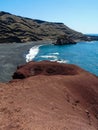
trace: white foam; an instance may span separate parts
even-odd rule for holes
[[[61,60],[53,59],[55,60],[49,60],[53,62],[64,63],[68,63],[68,60]]]
[[[57,60],[55,59],[53,60],[49,60],[52,62],[57,62]]]
[[[57,52],[53,53],[49,53],[52,55],[59,55],[59,53]]]
[[[26,62],[29,62],[33,60],[38,53],[39,52],[39,48],[41,45],[37,46],[35,46],[31,48],[30,48],[29,52],[26,56]]]
[[[59,60],[56,62],[61,63],[68,63],[68,60]]]
[[[51,55],[41,55],[43,56],[39,56],[43,58],[49,58],[47,59],[52,58],[57,59],[57,56]]]

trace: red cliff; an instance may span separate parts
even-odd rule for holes
[[[0,130],[97,130],[98,128],[98,77],[95,76],[74,65],[64,64],[62,64],[54,62],[43,61],[41,62],[30,62],[25,65],[18,67],[16,72],[15,72],[13,76],[14,80],[13,80],[8,83],[1,83],[0,86]]]

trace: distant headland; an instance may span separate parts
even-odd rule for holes
[[[85,35],[81,33],[71,29],[62,23],[49,22],[41,20],[32,19],[19,16],[14,15],[3,11],[1,11],[0,14],[0,43],[20,43],[36,41],[43,40],[49,40],[54,41],[55,44],[63,44],[76,43],[82,41],[89,41],[98,40],[98,36],[93,36]]]

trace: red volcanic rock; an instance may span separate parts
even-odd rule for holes
[[[29,62],[28,64],[17,67],[17,71],[13,74],[13,79],[21,79],[26,78],[31,76],[40,75],[49,75],[47,76],[54,75],[75,75],[81,72],[82,71],[84,71],[78,67],[74,65],[66,64],[61,64],[56,62],[42,61],[40,62]]]
[[[13,76],[15,79],[12,81],[8,83],[1,83],[0,86],[0,130],[97,130],[98,128],[98,78],[95,76],[74,65],[55,63],[57,62],[51,62],[43,61],[41,62],[30,62],[25,65],[18,67],[17,71],[15,72]],[[23,78],[22,80],[20,79]]]

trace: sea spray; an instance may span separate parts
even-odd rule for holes
[[[30,48],[29,52],[26,56],[26,62],[29,62],[33,60],[38,53],[39,52],[39,48],[41,45],[37,46],[35,46],[31,48]]]

